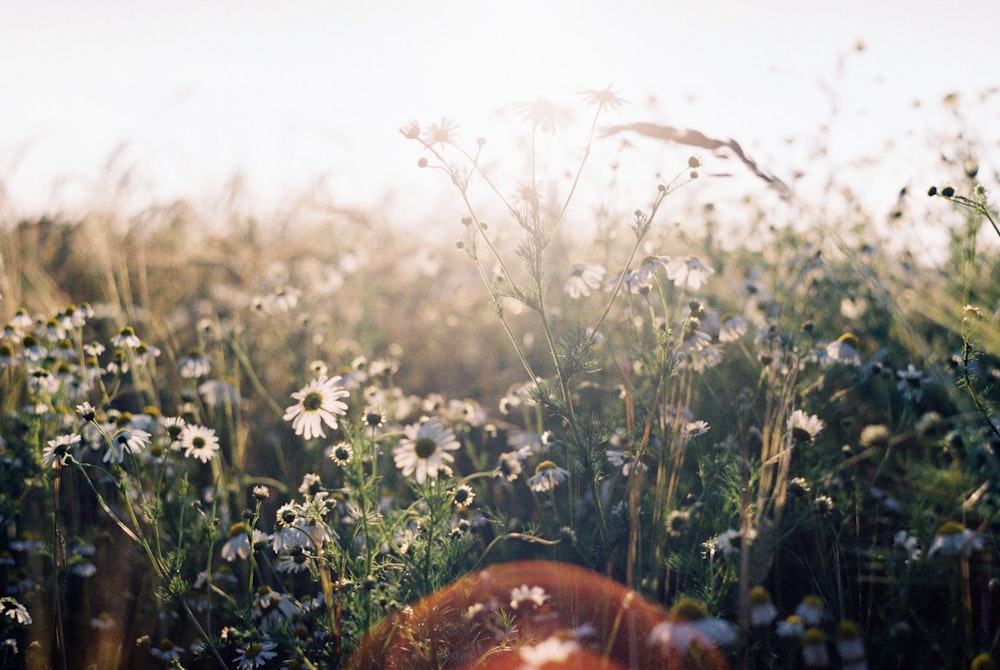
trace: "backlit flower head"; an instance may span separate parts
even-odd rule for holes
[[[714,269],[706,265],[694,257],[683,257],[670,260],[666,265],[667,276],[677,287],[695,291],[703,285],[714,272]]]
[[[981,535],[957,522],[949,521],[939,527],[932,541],[927,553],[928,558],[938,554],[945,556],[956,556],[962,554],[968,557],[984,547],[984,540]]]
[[[120,330],[118,334],[112,337],[110,341],[113,346],[117,348],[122,348],[135,349],[141,344],[141,340],[136,334],[132,327],[126,326]]]
[[[749,613],[750,625],[756,627],[769,626],[774,622],[778,615],[778,611],[772,600],[769,592],[765,587],[758,585],[751,589],[748,595],[749,605]]]
[[[824,668],[830,666],[829,653],[826,643],[826,637],[822,630],[816,627],[811,627],[806,630],[801,639],[801,651],[803,663],[806,668]]]
[[[864,642],[859,624],[852,620],[845,619],[838,622],[836,645],[838,653],[846,668],[858,669],[866,667],[866,655]]]
[[[518,650],[519,658],[521,662],[520,669],[525,670],[532,670],[553,667],[565,667],[557,664],[566,664],[574,654],[580,652],[582,648],[578,641],[571,639],[564,639],[556,636],[552,636],[540,642],[523,646]]]
[[[547,460],[538,464],[535,469],[535,473],[529,478],[528,484],[532,491],[539,492],[549,491],[553,489],[568,478],[569,472],[563,468],[558,466],[553,461]]]
[[[800,409],[795,409],[787,421],[787,428],[796,442],[808,442],[814,440],[817,434],[822,431],[825,425],[824,422],[814,415],[809,415]]]
[[[788,639],[799,639],[805,634],[805,625],[802,617],[796,615],[792,615],[784,620],[778,622],[776,626],[776,634],[780,637]]]
[[[654,626],[646,642],[666,648],[673,648],[684,654],[695,647],[710,648],[716,645],[727,645],[735,641],[738,634],[738,627],[731,622],[710,615],[705,605],[701,600],[687,596],[682,596],[671,606],[669,620]]]
[[[729,529],[720,533],[710,541],[711,548],[725,556],[738,554],[744,542],[750,543],[757,537],[757,531],[751,528],[746,530],[746,536],[739,530],[733,529]]]
[[[81,436],[77,434],[62,435],[48,441],[48,446],[43,450],[42,461],[45,467],[59,468],[66,464],[70,451],[79,444],[81,440]]]
[[[422,141],[429,145],[444,144],[449,144],[454,142],[459,124],[454,120],[442,117],[439,122],[433,123],[424,130],[421,134]],[[408,132],[412,132],[412,127]]]
[[[511,590],[511,595],[510,606],[517,610],[527,603],[531,603],[536,607],[541,607],[552,597],[545,592],[544,587],[536,586],[529,586],[525,584]]]
[[[113,461],[120,463],[124,460],[126,452],[131,453],[139,453],[149,446],[151,439],[151,435],[146,431],[138,429],[120,428],[112,436],[109,448],[103,459],[104,463]]]
[[[922,397],[924,384],[926,380],[924,372],[915,368],[912,364],[909,364],[906,370],[898,370],[896,374],[898,378],[897,389],[909,400],[919,401]]]
[[[211,370],[211,363],[210,359],[203,355],[199,349],[195,348],[190,350],[187,354],[179,359],[177,364],[180,376],[186,379],[197,379],[208,375]]]
[[[707,433],[710,429],[708,422],[701,420],[688,422],[682,429],[682,436],[688,439],[698,437]]]
[[[845,365],[854,366],[859,366],[861,363],[861,357],[858,351],[859,341],[857,337],[851,333],[844,333],[836,340],[830,343],[825,346],[825,361],[821,359],[821,364],[834,362]]]
[[[250,555],[252,547],[250,540],[243,522],[237,522],[231,526],[229,539],[223,544],[220,554],[222,558],[228,562],[232,562],[238,559],[247,559]],[[253,544],[265,543],[269,542],[270,537],[264,532],[255,528],[252,530]]]
[[[634,468],[638,473],[642,473],[646,471],[646,466],[635,454],[615,449],[610,449],[605,451],[607,462],[615,468],[620,468],[623,476],[628,477]]]
[[[807,594],[802,600],[796,608],[795,615],[801,618],[805,626],[810,627],[820,626],[824,618],[825,604],[822,598],[815,594]]]
[[[569,269],[564,287],[565,293],[572,299],[590,296],[592,291],[599,288],[606,272],[602,266],[591,263],[576,263]]]
[[[219,449],[219,442],[215,429],[197,425],[184,425],[178,437],[178,448],[183,449],[185,457],[199,459],[203,464],[214,458]]]
[[[514,481],[520,476],[523,471],[523,463],[531,449],[519,449],[519,450],[504,452],[500,454],[498,461],[498,466],[494,472],[494,476],[503,478],[510,482]]]
[[[271,659],[277,656],[277,652],[273,651],[277,646],[277,643],[270,641],[263,641],[259,642],[251,642],[246,644],[240,649],[235,658],[236,663],[239,670],[253,670],[266,664]]]
[[[531,123],[533,127],[548,133],[554,133],[557,127],[566,123],[572,118],[570,112],[546,99],[540,98],[533,102],[519,102],[514,104],[514,109],[517,114]]]
[[[611,85],[609,85],[603,89],[584,89],[579,92],[582,97],[583,104],[596,106],[600,109],[608,109],[619,112],[623,105],[628,104],[628,101],[621,97],[619,93],[613,89]]]
[[[329,378],[322,376],[313,380],[300,390],[290,395],[299,402],[287,408],[283,418],[287,421],[291,421],[295,433],[307,439],[326,436],[324,425],[332,429],[337,429],[339,424],[337,418],[346,414],[348,405],[340,399],[349,397],[350,393],[340,385],[341,376]]]
[[[720,342],[725,343],[738,341],[747,332],[749,327],[745,319],[741,317],[733,315],[727,315],[722,317],[720,324],[720,328],[718,338]]]
[[[404,427],[405,436],[393,450],[394,461],[397,468],[401,470],[403,475],[408,477],[415,474],[416,483],[423,484],[428,477],[437,478],[439,471],[450,473],[450,467],[445,464],[454,462],[454,457],[450,452],[458,449],[460,445],[451,429],[446,427],[435,417]]]
[[[0,616],[4,616],[12,620],[21,625],[31,625],[32,619],[26,608],[13,597],[6,596],[0,598]]]
[[[919,540],[916,536],[909,533],[904,529],[896,532],[894,536],[893,546],[901,547],[907,554],[910,560],[919,560],[921,556],[922,552],[919,546]]]
[[[671,257],[666,255],[651,255],[645,257],[635,269],[634,273],[639,281],[644,284],[652,284],[655,280],[655,275],[658,270],[666,268],[671,261]]]
[[[471,505],[475,497],[475,493],[470,486],[466,484],[462,484],[453,492],[452,501],[456,508],[461,509],[466,509]]]
[[[612,291],[621,283],[621,289],[624,293],[636,295],[646,292],[648,292],[653,283],[653,275],[627,270],[615,276],[605,282],[605,291]]]

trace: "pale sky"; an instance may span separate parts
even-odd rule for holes
[[[827,101],[818,82],[836,80],[837,63],[861,39],[867,49],[849,57],[838,96],[843,117],[834,146],[846,156],[871,154],[893,134],[907,129],[926,134],[941,117],[935,106],[951,90],[970,97],[1000,82],[995,42],[1000,3],[993,0],[824,0],[687,1],[477,0],[319,0],[284,1],[2,0],[0,6],[0,184],[6,191],[7,207],[18,213],[80,208],[106,197],[114,181],[130,173],[129,197],[138,202],[184,197],[193,201],[216,197],[235,173],[243,174],[248,191],[267,208],[318,185],[338,204],[366,208],[388,201],[400,216],[434,206],[426,175],[414,167],[420,152],[396,130],[411,118],[431,123],[444,115],[459,120],[465,138],[511,129],[513,121],[495,114],[512,103],[542,97],[574,106],[579,89],[613,86],[633,104],[608,122],[653,121],[738,139],[752,154],[780,162],[785,137],[807,135],[828,118]]]

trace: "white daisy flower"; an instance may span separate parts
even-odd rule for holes
[[[549,459],[538,464],[535,469],[535,473],[528,480],[529,487],[536,492],[542,492],[551,490],[568,478],[569,472],[565,469],[558,466]]]
[[[283,418],[287,421],[291,421],[295,433],[309,439],[316,437],[326,437],[323,424],[334,430],[338,427],[337,417],[345,415],[347,411],[347,404],[340,399],[349,397],[349,392],[340,385],[341,376],[329,378],[322,376],[313,380],[303,388],[291,395],[298,403],[287,408]]]
[[[707,281],[709,276],[714,273],[714,269],[706,265],[693,256],[670,260],[666,266],[667,277],[674,282],[675,286],[696,291]]]
[[[110,446],[103,459],[104,463],[113,461],[120,463],[124,460],[126,452],[131,453],[139,453],[149,446],[151,439],[150,433],[144,430],[136,429],[121,428],[114,433],[111,438]]]
[[[460,445],[451,429],[443,426],[437,418],[424,419],[418,424],[412,424],[404,428],[405,436],[393,450],[394,463],[406,478],[415,474],[416,483],[423,484],[428,477],[437,478],[439,470],[450,474],[450,467],[445,464],[454,462],[454,457],[450,452],[458,449]]]
[[[178,439],[178,447],[184,449],[185,457],[200,459],[201,463],[206,463],[215,457],[216,453],[219,449],[219,441],[214,429],[196,425],[185,425],[180,432]]]
[[[210,359],[202,354],[201,351],[195,348],[190,350],[186,355],[179,359],[177,364],[180,376],[186,379],[195,379],[207,376],[211,370],[211,363]]]
[[[511,596],[510,605],[513,609],[517,609],[523,604],[528,602],[533,603],[536,607],[540,607],[551,598],[541,586],[535,586],[529,587],[526,583],[511,590]]]
[[[140,346],[141,342],[140,338],[136,335],[134,330],[131,326],[126,326],[116,335],[112,337],[110,341],[112,345],[118,348],[123,348],[134,349]]]
[[[725,343],[733,342],[738,340],[748,332],[749,327],[747,321],[741,317],[733,315],[727,315],[722,318],[718,338],[720,342]]]
[[[822,431],[825,425],[824,422],[814,415],[809,415],[800,409],[796,409],[787,420],[787,428],[792,434],[793,440],[801,442],[806,442],[814,440],[817,434]]]
[[[592,291],[599,288],[606,272],[602,266],[591,263],[576,263],[569,269],[564,287],[564,291],[570,298],[575,299],[582,297],[589,297]]]
[[[272,651],[277,647],[277,643],[270,641],[262,641],[260,642],[251,642],[242,647],[237,654],[235,658],[239,670],[253,670],[264,665],[271,659],[277,656],[277,652]]]
[[[47,467],[58,468],[65,464],[70,450],[79,444],[81,440],[81,436],[77,434],[59,436],[52,440],[48,440],[48,445],[43,451],[42,460],[43,466]]]
[[[5,616],[22,625],[30,625],[32,620],[28,610],[13,597],[0,597],[0,616]]]
[[[927,553],[928,558],[937,554],[952,556],[963,554],[967,557],[971,556],[975,551],[981,550],[984,546],[984,541],[981,535],[963,526],[957,522],[950,521],[941,525],[933,539]]]
[[[570,656],[581,651],[581,646],[577,641],[570,639],[563,639],[554,636],[534,645],[525,645],[519,649],[519,657],[523,664],[519,667],[531,670],[554,666],[559,667],[568,662]]]

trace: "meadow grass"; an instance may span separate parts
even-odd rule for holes
[[[720,230],[710,207],[697,207],[705,145],[680,146],[674,176],[650,183],[647,198],[620,211],[601,210],[582,237],[573,207],[605,117],[625,103],[612,89],[585,91],[580,104],[592,116],[578,161],[550,182],[538,170],[547,134],[560,132],[561,109],[543,100],[519,107],[526,124],[524,173],[516,184],[496,182],[489,141],[461,138],[453,121],[403,126],[426,177],[446,179],[456,190],[458,245],[421,240],[367,214],[331,208],[272,223],[234,214],[223,226],[182,203],[152,207],[125,221],[112,212],[3,222],[0,314],[6,327],[0,340],[2,659],[3,667],[342,667],[379,621],[411,636],[375,667],[457,667],[466,652],[434,640],[474,639],[482,663],[593,653],[610,664],[621,620],[601,620],[614,630],[528,635],[534,614],[554,613],[562,584],[544,573],[510,591],[510,604],[445,587],[494,564],[541,560],[573,564],[606,576],[678,628],[649,634],[645,643],[718,650],[732,667],[983,667],[998,648],[1000,583],[995,573],[1000,427],[996,416],[1000,302],[997,215],[969,152],[942,163],[942,186],[904,197],[886,229],[871,215],[834,221],[794,199],[794,191],[746,197],[744,230]],[[919,215],[948,229],[951,241],[937,265],[918,260],[898,236]],[[801,227],[770,225],[776,202],[811,222]],[[422,602],[434,592],[448,593],[449,617]]]

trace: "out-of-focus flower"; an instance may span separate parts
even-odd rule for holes
[[[573,655],[579,653],[583,647],[576,640],[570,639],[563,639],[556,636],[552,636],[536,644],[523,645],[518,651],[519,658],[521,662],[520,670],[538,670],[551,667],[564,667],[556,664],[566,664]]]
[[[967,557],[980,550],[984,547],[984,540],[982,536],[957,522],[950,521],[941,525],[938,529],[927,552],[928,558],[938,554],[946,556],[955,556],[963,553]]]
[[[861,363],[861,357],[858,351],[859,343],[858,339],[853,333],[844,333],[838,339],[833,342],[829,343],[825,346],[825,356],[828,362],[858,367]]]
[[[529,586],[525,584],[511,590],[511,595],[510,606],[514,609],[518,609],[526,603],[531,603],[536,607],[541,607],[551,598],[541,586]]]
[[[749,604],[749,613],[750,625],[756,627],[770,626],[776,619],[778,615],[778,611],[772,600],[769,592],[765,587],[758,585],[752,588],[748,594]]]
[[[455,120],[444,117],[442,117],[439,122],[433,123],[424,130],[421,134],[422,141],[429,145],[444,144],[454,143],[459,125]],[[409,131],[412,133],[414,127],[410,126]]]
[[[805,632],[805,624],[801,616],[795,615],[791,615],[786,619],[777,623],[776,628],[776,634],[780,637],[787,639],[801,639]]]
[[[714,269],[706,265],[695,257],[673,258],[666,266],[667,277],[678,287],[696,291],[703,285],[714,272]]]
[[[203,355],[199,349],[195,348],[190,350],[187,354],[179,359],[177,364],[180,376],[187,379],[195,379],[206,376],[211,372],[211,362],[209,358]]]
[[[883,447],[887,446],[891,437],[891,433],[888,427],[884,424],[870,424],[863,428],[859,437],[859,444],[864,447]]]
[[[621,97],[619,93],[613,89],[611,85],[609,85],[603,89],[584,89],[579,92],[582,98],[584,104],[596,106],[600,109],[609,109],[613,111],[620,111],[623,105],[628,104],[628,101]]]
[[[157,646],[151,646],[150,651],[151,655],[159,660],[166,661],[171,665],[178,661],[181,655],[185,650],[181,647],[177,646],[173,641],[168,638],[162,638],[160,642]]]
[[[744,542],[748,543],[753,541],[756,537],[757,531],[751,528],[747,530],[745,540],[742,531],[734,529],[729,529],[720,533],[709,542],[711,549],[720,553],[724,556],[728,556],[736,554],[740,551]]]
[[[737,341],[748,332],[748,323],[741,317],[733,315],[726,315],[721,318],[718,340],[723,343],[728,343]]]
[[[494,477],[501,477],[510,482],[514,481],[522,474],[524,461],[530,453],[530,447],[526,445],[520,449],[501,453],[498,460],[498,465],[494,473]]]
[[[247,559],[251,553],[252,546],[244,525],[242,522],[237,522],[230,527],[230,538],[223,545],[221,549],[221,557],[228,562],[232,562],[238,559]],[[269,538],[267,534],[255,528],[252,530],[253,544],[264,543],[268,542]]]
[[[198,386],[198,391],[201,395],[206,405],[213,407],[236,407],[240,402],[240,396],[233,385],[225,381],[212,379],[204,382]]]
[[[707,647],[732,644],[738,638],[739,630],[737,625],[724,619],[710,615],[705,605],[701,600],[687,596],[681,596],[671,607],[669,621],[655,627],[650,634],[658,636],[661,643],[667,642],[675,644],[682,649],[687,649],[694,640]]]
[[[867,670],[867,665],[865,648],[859,625],[854,621],[845,619],[838,623],[837,628],[836,648],[845,670]]]
[[[803,663],[806,668],[823,668],[828,667],[830,663],[829,654],[827,647],[825,634],[818,627],[811,627],[806,630],[801,640],[801,652]]]
[[[970,670],[995,670],[996,666],[992,656],[989,652],[983,652],[974,657],[970,665]]]
[[[908,400],[919,401],[922,397],[925,380],[925,375],[923,371],[918,370],[910,363],[906,370],[897,370],[896,373],[898,379],[897,388]]]
[[[544,98],[539,98],[533,102],[519,102],[514,104],[514,109],[517,114],[531,123],[533,127],[548,133],[555,133],[556,128],[568,122],[573,117],[568,111]]]
[[[141,340],[136,334],[132,327],[126,326],[120,330],[118,334],[112,337],[110,341],[114,347],[119,348],[135,349],[141,344]]]
[[[553,461],[547,460],[538,464],[535,469],[535,473],[529,478],[528,484],[532,491],[539,492],[549,491],[553,489],[568,478],[569,472],[563,468],[559,467]]]
[[[572,299],[590,296],[592,291],[599,288],[606,272],[602,266],[591,263],[576,263],[569,269],[564,287],[565,293]]]
[[[808,627],[815,627],[821,625],[823,619],[825,608],[825,604],[822,598],[815,594],[807,594],[802,600],[796,608],[795,615],[801,618],[804,624]]]
[[[620,468],[623,476],[628,477],[632,471],[633,467],[641,474],[647,470],[646,465],[632,453],[626,453],[620,450],[610,449],[606,451],[606,459],[613,467]]]

